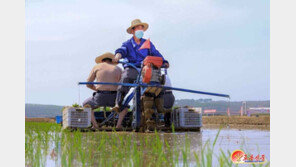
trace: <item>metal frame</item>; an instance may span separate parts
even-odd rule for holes
[[[140,128],[141,118],[141,112],[142,114],[141,107],[141,102],[140,98],[146,88],[151,86],[152,87],[157,87],[162,88],[166,90],[173,90],[198,94],[199,94],[222,97],[226,98],[230,98],[230,96],[226,94],[215,93],[202,91],[193,90],[181,88],[171,87],[160,85],[154,85],[142,83],[141,76],[142,69],[143,68],[139,69],[137,67],[132,64],[127,62],[128,61],[121,61],[118,63],[125,64],[137,70],[138,74],[137,80],[133,83],[123,83],[103,82],[79,82],[78,85],[94,84],[109,85],[120,85],[124,86],[135,87],[134,92],[133,92],[128,96],[124,102],[123,107],[126,107],[133,97],[135,96],[135,101],[136,105],[134,106],[135,108],[134,116],[132,124],[133,129],[137,130]],[[115,114],[114,110],[113,113],[109,115],[109,117],[104,121],[100,124],[103,124],[111,119]],[[166,75],[166,70],[165,73]]]

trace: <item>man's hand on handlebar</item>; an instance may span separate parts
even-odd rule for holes
[[[165,63],[163,64],[164,68],[169,68],[169,63]]]
[[[122,55],[119,53],[118,53],[114,56],[116,57],[112,60],[114,63],[118,63],[119,59],[121,59]]]

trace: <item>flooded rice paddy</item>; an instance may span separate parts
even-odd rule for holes
[[[232,151],[240,149],[246,153],[255,155],[260,154],[264,154],[267,160],[269,160],[270,154],[270,132],[267,130],[245,129],[247,130],[231,129],[214,129],[204,128],[199,132],[190,132],[162,133],[158,132],[150,133],[120,132],[82,132],[76,131],[74,132],[62,131],[59,125],[52,123],[32,123],[26,123],[26,138],[25,142],[26,160],[26,166],[222,166],[235,166],[230,159]],[[270,166],[268,163],[257,166]]]

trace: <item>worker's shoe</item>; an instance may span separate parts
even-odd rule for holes
[[[92,108],[90,104],[84,104],[83,107],[86,108]]]
[[[120,110],[121,107],[119,105],[115,105],[112,109],[114,111],[118,113],[122,112]]]
[[[121,111],[121,107],[123,100],[125,96],[125,94],[124,96],[121,92],[117,92],[116,99],[116,103],[114,107],[113,106],[112,110],[118,113],[122,112]]]

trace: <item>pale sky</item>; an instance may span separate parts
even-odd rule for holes
[[[270,51],[269,38],[270,31],[269,0],[188,0],[184,1],[178,0],[153,0],[139,1],[107,0],[103,1],[93,0],[61,0],[57,1],[49,0],[26,0],[26,103],[31,103],[65,105],[70,105],[78,101],[78,89],[77,82],[86,80],[90,71],[95,64],[94,59],[99,55],[107,51],[114,52],[125,41],[132,37],[125,32],[132,20],[138,18],[149,24],[149,29],[144,33],[144,38],[150,38],[158,50],[170,63],[169,74],[173,86],[182,88],[228,94],[233,101],[248,100],[270,100]],[[189,99],[210,98],[217,100],[225,99],[189,93],[175,92],[176,99],[191,98]],[[84,86],[80,86],[80,104],[86,98],[92,95],[92,91]]]

